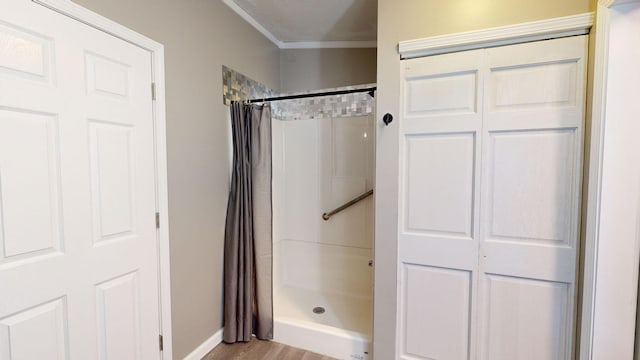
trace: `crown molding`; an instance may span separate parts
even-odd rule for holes
[[[248,13],[234,2],[233,0],[223,0],[223,3],[229,7],[235,12],[243,19],[246,21],[278,47],[280,48],[284,44],[258,22]]]
[[[316,41],[290,42],[282,41],[269,31],[247,12],[239,6],[232,0],[222,0],[224,4],[225,4],[235,12],[243,19],[251,25],[280,49],[300,49],[323,48],[373,48],[377,47],[377,41]]]
[[[464,32],[399,42],[399,51],[401,58],[410,58],[482,48],[507,45],[584,34],[588,33],[594,22],[594,13],[586,13],[577,15],[550,19],[507,26],[498,27],[475,31]]]
[[[279,48],[284,49],[300,49],[323,48],[377,48],[377,41],[309,41],[307,42],[283,42],[281,47]]]

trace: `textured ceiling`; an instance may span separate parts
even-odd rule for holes
[[[243,10],[281,42],[375,41],[377,30],[377,0],[231,0]]]

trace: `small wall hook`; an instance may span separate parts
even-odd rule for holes
[[[383,119],[382,119],[385,125],[386,126],[387,126],[393,121],[393,117],[390,113],[386,113],[383,117]]]

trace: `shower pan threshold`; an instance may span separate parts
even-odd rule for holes
[[[283,287],[276,290],[274,340],[281,343],[340,359],[355,360],[363,360],[370,359],[371,336],[372,328],[372,299],[346,294],[328,293],[293,287]],[[320,307],[326,310],[322,313],[315,313],[313,309]]]

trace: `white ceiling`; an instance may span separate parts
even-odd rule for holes
[[[377,31],[377,0],[222,0],[231,8],[281,48],[341,47],[375,47]]]

